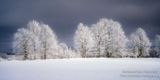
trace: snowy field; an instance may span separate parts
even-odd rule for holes
[[[115,58],[117,59],[112,58],[108,59],[104,58],[90,58],[86,59],[78,58],[76,59],[63,59],[45,60],[25,61],[1,61],[0,64],[0,80],[160,80],[160,59],[150,59],[152,58],[145,59],[141,59],[121,58]]]

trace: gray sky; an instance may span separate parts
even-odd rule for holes
[[[66,43],[70,46],[73,46],[73,35],[78,24],[78,23],[82,22],[88,25],[90,25],[97,22],[100,18],[107,18],[112,19],[121,23],[125,32],[127,36],[131,34],[130,33],[134,31],[139,27],[141,27],[146,30],[147,33],[151,40],[153,40],[156,34],[160,34],[160,0],[0,0],[0,49],[11,49],[11,42],[13,37],[13,33],[15,33],[17,29],[21,27],[25,27],[26,25],[29,21],[34,19],[49,25],[55,31],[57,35],[59,40]]]

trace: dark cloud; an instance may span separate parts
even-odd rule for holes
[[[145,29],[148,34],[149,37],[153,40],[156,34],[160,34],[160,1],[158,0],[106,0],[1,0],[0,3],[0,48],[10,48],[10,44],[13,36],[13,33],[17,31],[15,30],[20,27],[24,27],[28,22],[29,21],[34,19],[40,21],[44,22],[46,24],[50,25],[56,33],[57,34],[60,41],[65,42],[70,46],[74,45],[73,44],[73,35],[78,24],[80,22],[90,25],[98,21],[99,19],[104,17],[113,19],[114,20],[119,21],[122,25],[127,35],[136,30],[136,28],[141,27]]]

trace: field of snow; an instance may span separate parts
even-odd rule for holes
[[[102,58],[87,58],[85,59],[79,58],[75,59],[63,59],[45,60],[25,61],[1,61],[0,64],[0,80],[160,80],[160,59],[150,59],[152,58],[145,59],[141,59],[121,58],[108,58],[110,59]]]

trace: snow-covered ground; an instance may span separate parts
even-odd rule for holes
[[[102,58],[90,58],[86,59],[78,58],[76,59],[63,59],[45,60],[25,61],[1,61],[0,64],[0,80],[160,80],[160,59],[150,59],[152,58],[145,59],[141,59],[121,58],[108,58],[110,59]]]

